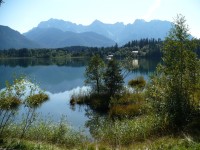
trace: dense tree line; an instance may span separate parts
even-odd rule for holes
[[[18,50],[13,48],[8,50],[1,50],[0,53],[0,58],[4,58],[17,57],[21,58],[22,57],[27,57],[44,58],[65,57],[79,57],[92,56],[96,54],[100,55],[102,57],[106,57],[106,56],[111,54],[115,56],[116,57],[125,57],[130,54],[132,55],[132,51],[136,51],[135,50],[139,51],[139,56],[147,56],[154,55],[157,57],[161,56],[160,55],[160,45],[161,41],[160,40],[150,39],[142,39],[138,41],[137,40],[130,42],[119,48],[117,44],[111,47],[103,47],[99,48],[97,47],[93,47],[75,46],[62,48],[52,49],[29,49],[25,48],[19,49]]]
[[[134,51],[138,51],[138,52],[140,56],[153,57],[161,57],[162,53],[161,52],[161,48],[163,41],[162,43],[161,39],[157,39],[151,38],[153,39],[143,38],[145,39],[138,40],[134,40],[129,42],[122,47],[124,48],[128,48],[130,50]]]
[[[7,50],[0,50],[0,58],[22,58],[26,57],[43,58],[57,58],[64,57],[62,58],[79,57],[90,57],[96,54],[103,58],[107,57],[108,55],[112,55],[116,58],[126,58],[127,56],[138,57],[160,58],[161,58],[162,54],[161,50],[164,42],[159,39],[149,39],[147,38],[145,39],[131,41],[120,47],[117,44],[111,47],[100,47],[102,48],[96,47],[75,46],[53,49],[29,49],[25,48],[19,49],[14,49],[14,48]],[[195,39],[195,42],[197,46],[195,50],[195,51],[200,57],[200,40]]]

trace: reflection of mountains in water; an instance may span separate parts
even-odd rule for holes
[[[63,66],[80,67],[85,66],[87,60],[82,58],[65,59],[65,58],[48,59],[40,58],[31,58],[33,59],[27,58],[28,59],[23,58],[25,59],[0,59],[0,66],[7,66],[14,67],[18,66],[26,68],[26,67],[31,66],[48,66],[52,65]]]

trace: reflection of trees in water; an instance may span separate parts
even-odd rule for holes
[[[161,59],[154,59],[142,58],[134,59],[130,58],[130,59],[124,61],[123,64],[125,64],[125,67],[123,68],[125,71],[130,73],[137,72],[141,73],[143,75],[149,75],[149,74],[154,72],[156,70],[156,66],[161,62]]]
[[[85,65],[87,61],[87,59],[82,58],[66,59],[61,58],[55,59],[49,59],[37,58],[34,58],[30,59],[0,59],[0,67],[1,65],[13,67],[19,66],[22,67],[34,66],[43,65],[47,66],[49,65],[66,66],[78,67],[85,66]]]
[[[84,108],[85,112],[85,116],[89,119],[85,122],[85,127],[88,128],[89,131],[91,136],[95,139],[99,139],[101,136],[101,131],[100,131],[104,125],[105,123],[109,121],[108,115],[105,113],[100,113],[91,109],[90,106],[86,105],[70,105],[70,107],[74,112],[77,108],[79,112],[80,111],[83,111]]]
[[[0,59],[0,66],[7,66],[14,67],[18,66],[26,68],[26,67],[31,66],[36,66],[43,65],[47,66],[50,65],[65,66],[78,67],[85,66],[87,62],[87,59],[83,58],[64,59],[64,58],[51,59],[37,58],[27,59],[23,58],[25,59]],[[139,68],[136,68],[135,71],[138,71],[142,73],[149,74],[149,73],[154,71],[157,65],[161,60],[159,59],[151,59],[141,58],[137,60],[134,59],[134,64],[136,60],[137,62],[138,60],[138,64]]]
[[[161,62],[161,60],[159,59],[149,59],[143,58],[138,60],[139,64],[139,68],[137,70],[142,73],[147,74],[148,74],[155,71],[157,64]]]
[[[88,128],[91,135],[94,139],[98,139],[102,136],[98,134],[101,134],[101,131],[98,130],[101,130],[106,121],[108,121],[108,116],[105,114],[99,113],[92,110],[88,107],[89,108],[85,109],[86,113],[85,115],[89,118],[89,120],[85,122],[85,127]]]

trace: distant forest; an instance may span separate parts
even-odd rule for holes
[[[140,57],[157,58],[161,58],[162,54],[161,50],[163,41],[159,39],[153,39],[155,38],[150,39],[146,38],[147,39],[135,40],[131,41],[120,47],[116,44],[114,46],[110,47],[100,47],[102,48],[95,47],[75,46],[61,48],[51,49],[28,49],[26,48],[18,49],[0,50],[0,58],[58,58],[85,57],[89,57],[98,54],[102,57],[107,57],[108,55],[112,55],[116,58],[123,58],[128,56],[135,57]],[[194,40],[197,45],[196,53],[200,56],[200,40]]]

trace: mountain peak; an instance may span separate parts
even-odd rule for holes
[[[90,24],[93,25],[97,25],[104,24],[104,23],[96,19],[97,20],[95,20]]]
[[[38,24],[38,28],[55,28],[59,29],[63,31],[73,31],[77,30],[75,28],[76,24],[68,21],[63,21],[65,20],[50,18],[52,19],[50,19],[46,21],[41,22]]]

